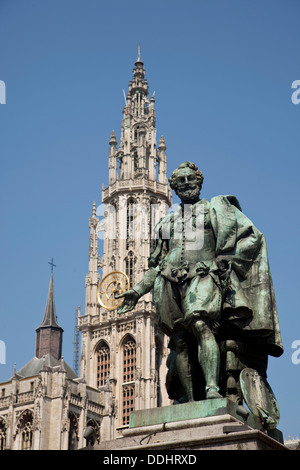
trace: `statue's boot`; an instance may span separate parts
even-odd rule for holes
[[[210,386],[206,387],[206,398],[208,399],[219,398],[223,398],[222,396],[219,392],[219,387],[208,387]]]

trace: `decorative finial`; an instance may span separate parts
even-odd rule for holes
[[[114,130],[113,130],[110,137],[109,144],[111,146],[116,146],[117,144],[117,140],[116,135]]]
[[[158,145],[159,150],[166,150],[167,147],[166,146],[165,141],[163,136],[161,136],[159,142],[159,147]]]
[[[56,266],[53,262],[53,257],[50,263],[49,261],[48,264],[52,265],[51,266],[51,274],[53,274],[53,267],[57,267]]]
[[[140,41],[138,44],[138,61],[142,60],[141,59],[140,48]]]
[[[66,372],[64,362],[64,356],[62,355],[60,359],[60,371],[65,372]]]
[[[95,218],[96,216],[96,204],[94,200],[92,212],[92,217]]]

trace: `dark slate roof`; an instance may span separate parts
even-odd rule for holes
[[[44,327],[51,327],[58,328],[62,329],[59,325],[57,321],[55,305],[54,298],[53,279],[53,275],[51,272],[51,275],[49,287],[47,300],[44,317],[42,322],[41,324],[37,329]]]
[[[41,371],[43,367],[57,369],[62,368],[66,371],[68,379],[75,379],[79,377],[76,374],[68,365],[63,359],[58,360],[49,354],[48,354],[39,359],[39,358],[35,357],[33,358],[17,372],[17,375],[22,378],[32,377],[38,375]]]

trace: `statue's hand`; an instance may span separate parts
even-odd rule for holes
[[[135,306],[140,296],[135,290],[131,289],[122,294],[114,297],[117,299],[120,298],[124,298],[124,300],[122,304],[118,309],[118,313],[125,313],[133,309]]]

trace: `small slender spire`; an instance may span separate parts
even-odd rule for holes
[[[135,63],[135,65],[139,65],[140,67],[143,66],[143,63],[141,59],[141,54],[140,41],[138,44],[138,55],[137,59]]]
[[[51,275],[49,287],[47,301],[43,320],[39,328],[42,327],[51,327],[60,328],[60,327],[57,322],[56,311],[54,299],[53,277],[53,272],[51,272]]]

